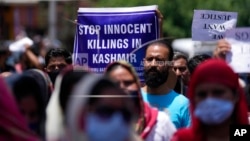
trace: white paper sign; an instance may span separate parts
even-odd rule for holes
[[[26,45],[31,46],[33,45],[33,41],[29,38],[27,37],[25,37],[21,39],[11,44],[10,43],[9,49],[10,51],[15,52],[24,52],[25,51],[25,47]]]
[[[216,41],[225,37],[225,32],[232,29],[236,27],[238,13],[236,12],[217,11],[211,10],[194,10],[194,12],[192,24],[192,40],[197,41]]]
[[[235,28],[237,29],[230,30],[230,31],[226,33],[226,38],[225,38],[231,45],[231,52],[226,55],[226,60],[236,73],[249,73],[250,71],[250,28]]]

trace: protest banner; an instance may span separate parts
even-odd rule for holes
[[[103,73],[107,65],[115,61],[124,60],[130,62],[135,68],[140,78],[143,79],[143,68],[142,61],[145,54],[143,49],[138,49],[143,44],[149,41],[154,40],[159,38],[159,28],[158,19],[156,13],[157,5],[153,5],[151,6],[132,7],[124,8],[78,8],[78,14],[76,31],[74,44],[73,61],[73,65],[87,66],[92,72],[99,73]],[[132,50],[139,50],[135,52]]]
[[[231,47],[231,52],[229,52],[226,56],[226,60],[236,73],[249,73],[250,71],[250,28],[246,28],[242,27],[243,28],[236,28],[226,32],[226,34],[225,39],[230,43]]]
[[[216,41],[225,37],[225,32],[236,27],[237,19],[237,12],[226,12],[222,11],[204,10],[194,10],[194,12],[192,24],[192,40],[197,41]]]

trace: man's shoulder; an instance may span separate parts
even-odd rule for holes
[[[177,91],[171,90],[170,90],[168,94],[172,95],[177,98],[180,99],[188,100],[188,98],[182,94],[175,92]]]
[[[173,90],[169,93],[173,93],[172,94],[174,97],[174,101],[178,102],[180,105],[181,103],[185,105],[189,103],[189,101],[187,97],[182,94],[180,94],[176,92]]]

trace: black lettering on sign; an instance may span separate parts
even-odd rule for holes
[[[248,32],[236,32],[235,35],[236,40],[242,40],[243,41],[250,40],[250,33]]]
[[[201,15],[201,19],[205,19],[218,20],[223,20],[227,21],[231,19],[231,15],[220,15],[214,14],[202,13]]]
[[[221,24],[204,24],[203,30],[204,29],[209,29],[219,31],[225,31],[226,30],[225,25]]]
[[[223,35],[219,35],[215,34],[211,37],[214,39],[218,40],[219,39],[223,39],[225,37]]]

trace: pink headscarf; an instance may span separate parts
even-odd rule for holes
[[[2,77],[0,77],[0,130],[1,128],[0,137],[0,141],[10,140],[11,141],[34,141],[39,140],[29,129],[26,122],[25,121],[18,109],[14,98],[8,89],[8,88]]]

